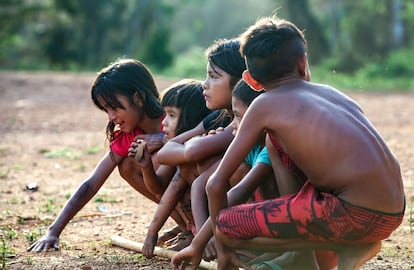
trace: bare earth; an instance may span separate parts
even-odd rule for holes
[[[91,172],[106,150],[104,130],[107,121],[106,115],[94,107],[90,99],[90,86],[96,74],[2,72],[0,76],[0,179],[0,262],[6,258],[8,269],[170,269],[169,260],[160,258],[148,260],[138,253],[111,245],[110,236],[117,235],[143,243],[146,230],[156,206],[136,192],[123,181],[115,171],[98,193],[64,230],[61,236],[61,250],[39,254],[28,253],[26,249],[32,240],[42,236],[50,222],[54,219],[69,196]],[[400,161],[405,184],[407,202],[406,215],[403,223],[383,245],[381,252],[361,269],[414,269],[414,231],[414,217],[412,217],[414,200],[414,93],[379,93],[373,94],[348,92],[361,106],[383,136]],[[175,81],[158,78],[158,87],[162,89]],[[27,190],[26,185],[33,182],[39,186],[37,191]],[[172,227],[173,223],[170,219],[164,228]],[[1,254],[4,249],[8,255]]]

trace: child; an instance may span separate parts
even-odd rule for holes
[[[239,51],[240,42],[236,39],[222,39],[214,42],[206,51],[206,55],[208,59],[207,70],[207,77],[203,84],[204,94],[206,106],[214,112],[209,115],[194,128],[175,137],[167,142],[160,150],[157,154],[157,159],[160,164],[165,164],[171,166],[181,166],[189,163],[193,165],[196,161],[198,166],[200,161],[206,161],[208,157],[213,157],[203,164],[206,168],[211,164],[217,161],[222,153],[224,152],[233,137],[229,125],[232,119],[231,102],[231,93],[234,86],[241,78],[242,73],[246,67],[243,59]],[[206,133],[210,130],[219,128],[220,127],[228,127],[217,136],[199,136]],[[138,136],[138,139],[145,139],[145,141],[157,141],[153,139],[154,135]],[[197,137],[192,144],[187,144],[187,141],[193,137]],[[199,173],[203,171],[199,166],[198,168]],[[187,181],[190,185],[194,179]],[[196,203],[201,202],[202,198],[199,198]]]
[[[195,127],[199,122],[211,112],[205,105],[201,82],[195,80],[185,79],[172,85],[163,92],[163,97],[160,104],[164,107],[166,115],[162,122],[162,129],[168,141],[177,135]],[[156,152],[152,157],[146,148],[143,157],[138,161],[144,177],[144,181],[150,191],[160,198],[170,181],[164,179],[166,176],[155,176],[154,167],[158,167],[158,169],[169,167],[164,165],[159,166],[153,166],[153,159],[156,163]],[[138,142],[134,141],[129,149],[129,156],[135,157],[137,150],[137,146],[142,142],[145,146],[147,145],[144,141],[138,140]]]
[[[215,155],[223,151],[229,144],[232,138],[230,126],[227,131],[222,133],[223,139],[223,143],[216,142],[215,144],[207,143],[201,143],[207,147],[196,152],[191,152],[192,149],[187,149],[185,143],[195,137],[202,139],[199,136],[220,127],[228,127],[233,117],[231,106],[232,89],[241,78],[243,72],[246,68],[244,61],[239,51],[240,43],[238,39],[222,39],[214,42],[206,51],[206,55],[208,60],[207,67],[207,77],[203,84],[203,93],[206,105],[213,113],[207,117],[194,128],[175,137],[166,143],[162,149],[158,154],[158,159],[160,163],[172,165],[177,165],[195,161],[198,162],[205,159],[205,157]]]
[[[218,251],[218,270],[243,265],[233,254],[235,248],[272,250],[301,249],[333,249],[339,254],[338,269],[357,269],[380,250],[382,240],[387,238],[402,222],[405,206],[405,200],[399,164],[381,137],[356,103],[332,87],[308,82],[303,79],[307,69],[306,42],[301,31],[292,23],[274,18],[263,18],[243,33],[241,51],[245,57],[248,70],[243,78],[253,87],[267,91],[251,104],[242,121],[239,131],[207,185],[210,213]],[[274,147],[280,152],[284,151],[309,179],[298,192],[267,201],[227,208],[226,192],[229,186],[228,179],[265,129]],[[285,167],[274,167],[275,173]]]
[[[51,248],[59,249],[59,235],[68,223],[100,189],[115,168],[118,167],[120,174],[133,188],[146,197],[155,202],[159,201],[154,194],[149,191],[144,183],[139,166],[131,158],[125,158],[128,154],[128,149],[135,136],[140,134],[161,132],[161,122],[164,116],[164,112],[159,100],[159,94],[151,74],[145,65],[135,59],[121,59],[101,70],[92,86],[91,93],[92,100],[96,106],[107,114],[108,122],[106,130],[107,138],[110,142],[110,149],[99,162],[90,176],[83,181],[67,202],[55,221],[50,226],[46,234],[27,249],[34,252],[47,251]],[[176,222],[185,228],[186,224],[176,212],[171,215]]]
[[[233,187],[228,193],[229,205],[245,203],[248,201],[261,201],[265,199],[272,199],[278,197],[279,193],[273,173],[272,166],[267,149],[264,145],[265,139],[264,140],[265,133],[260,136],[258,141],[249,152],[244,161],[249,166],[250,170],[237,185]],[[232,106],[234,117],[231,126],[233,129],[233,135],[236,135],[241,121],[246,111],[253,100],[265,91],[253,91],[250,86],[241,79],[233,89]],[[249,262],[249,265],[256,264],[262,269],[267,269],[266,267],[270,265],[276,265],[276,262],[288,266],[292,266],[290,262],[285,259],[289,254],[285,253],[282,257],[278,257],[282,252],[274,253],[260,255]],[[278,177],[285,179],[290,176],[289,181],[298,181],[303,184],[300,180],[293,177],[284,172],[278,172]],[[321,267],[321,262],[318,261],[320,269],[332,269],[332,263],[327,267]],[[316,258],[323,257],[326,261],[327,253],[322,253]],[[239,255],[249,254],[251,252],[243,252],[238,251]],[[208,260],[213,258],[204,258]],[[281,261],[284,260],[289,262]]]
[[[163,172],[167,170],[168,165],[161,165],[155,173],[153,165],[149,152],[144,148],[144,153],[143,157],[139,162],[143,175],[144,180],[149,190],[160,197],[160,202],[148,231],[146,239],[144,243],[143,254],[148,257],[152,257],[152,251],[158,239],[158,232],[174,209],[177,204],[180,200],[185,204],[189,203],[185,200],[186,187],[182,188],[178,194],[175,192],[179,183],[184,179],[194,179],[193,175],[197,174],[197,170],[194,164],[189,163],[178,169],[171,183],[169,179],[165,179]],[[165,90],[161,103],[167,115],[162,122],[163,126],[163,131],[168,139],[172,139],[173,137],[194,127],[205,117],[210,113],[205,104],[203,94],[202,83],[194,80],[181,80]],[[193,236],[191,231],[183,231],[180,236],[182,241],[166,249],[173,250],[179,250],[189,245]],[[129,151],[129,156],[135,156],[137,147],[139,143],[133,142]],[[192,218],[191,213],[184,213],[187,221],[192,222]],[[186,197],[189,201],[189,192]],[[156,159],[156,153],[152,158]]]

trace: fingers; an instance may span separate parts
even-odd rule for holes
[[[208,133],[206,134],[211,135],[217,134],[223,131],[224,131],[224,127],[221,127],[217,128],[218,129],[208,131]]]
[[[142,252],[145,257],[149,259],[153,258],[154,256],[153,252],[154,250],[154,246],[145,244],[144,245]]]
[[[48,243],[36,242],[32,244],[27,250],[32,252],[36,252],[37,253],[43,251],[48,251],[48,247],[49,247]]]
[[[33,249],[35,248],[36,244],[37,243],[34,243],[30,245],[27,249],[27,251],[35,251]]]
[[[138,146],[138,143],[134,141],[134,142],[131,143],[129,148],[128,149],[128,156],[131,157],[135,157],[137,149],[136,151],[136,147]]]
[[[35,242],[27,248],[27,251],[36,252],[47,252],[49,249],[54,248],[55,251],[59,250],[59,242],[58,238],[56,238],[50,239],[42,238]]]
[[[136,148],[134,149],[136,150],[135,159],[136,160],[138,161],[142,159],[144,153],[144,149],[145,145],[142,141],[139,141]]]
[[[144,239],[144,244],[142,250],[142,254],[146,256],[149,259],[155,256],[154,253],[154,248],[157,242],[158,236],[158,234],[154,235],[147,235],[145,241]]]
[[[54,246],[55,251],[59,250],[60,249],[59,244],[59,242],[55,242],[53,246]]]
[[[45,243],[45,244],[42,250],[43,252],[47,252],[49,250],[50,246],[50,244],[49,243]]]

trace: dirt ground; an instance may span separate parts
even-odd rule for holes
[[[1,72],[0,77],[0,199],[0,252],[0,261],[6,259],[8,269],[170,269],[169,260],[160,258],[148,260],[138,253],[111,245],[110,236],[117,235],[136,241],[142,242],[156,206],[137,193],[122,180],[116,171],[112,175],[94,198],[68,225],[61,235],[61,251],[38,254],[29,253],[25,250],[33,240],[41,237],[50,223],[57,215],[68,197],[91,172],[107,148],[104,137],[104,129],[107,121],[106,115],[94,107],[90,99],[89,88],[96,74]],[[360,104],[400,160],[407,199],[406,215],[403,224],[383,244],[382,251],[361,269],[414,269],[414,221],[412,216],[414,200],[414,93],[381,93],[371,94],[356,92],[346,92]],[[174,81],[157,78],[157,84],[161,90]],[[37,183],[38,191],[29,191],[26,186],[31,183]],[[173,223],[170,219],[164,228],[172,227]]]

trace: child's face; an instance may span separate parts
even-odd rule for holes
[[[121,131],[126,133],[131,132],[139,125],[140,120],[138,108],[134,104],[130,104],[130,103],[126,97],[121,95],[116,95],[116,97],[121,104],[122,104],[125,109],[119,108],[114,108],[109,105],[105,102],[103,98],[99,97],[98,98],[99,103],[103,106],[110,122],[112,122],[116,125],[116,129],[120,129]]]
[[[233,129],[232,133],[234,137],[236,135],[241,121],[248,107],[248,106],[239,99],[235,97],[232,97],[232,108],[234,115],[233,122],[232,120],[231,126]]]
[[[206,103],[207,108],[211,110],[224,109],[231,109],[231,91],[230,82],[231,76],[227,73],[213,64],[208,63],[207,68],[207,77],[203,84],[203,93]]]
[[[176,107],[165,106],[164,109],[166,113],[166,115],[162,122],[163,130],[163,131],[167,136],[168,140],[176,136],[175,131],[176,133],[176,129],[181,112],[181,109],[180,109]]]

